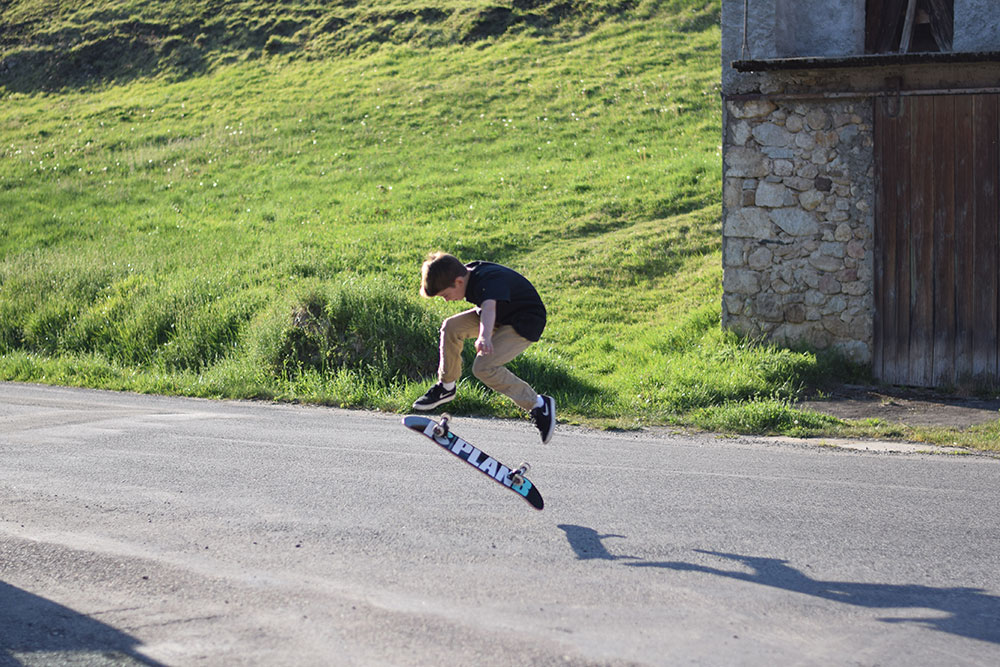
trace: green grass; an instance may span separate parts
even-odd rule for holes
[[[469,0],[364,4],[236,3],[220,14],[216,2],[70,4],[24,0],[4,5],[0,90],[0,379],[212,397],[267,398],[404,412],[435,374],[437,325],[461,306],[418,298],[420,263],[431,249],[508,264],[534,280],[550,309],[544,339],[512,364],[516,373],[557,399],[563,419],[612,427],[666,424],[733,432],[823,433],[853,427],[789,407],[807,389],[864,375],[833,357],[760,345],[721,330],[720,128],[718,1],[575,2],[569,14],[545,1],[495,5]],[[454,412],[517,416],[513,405],[466,376]],[[100,65],[68,70],[67,58],[100,52]],[[197,52],[178,62],[176,39]],[[99,49],[125,40],[133,50]]]

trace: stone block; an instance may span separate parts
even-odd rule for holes
[[[733,126],[732,135],[733,143],[738,146],[744,146],[751,135],[749,124],[745,121],[741,121]]]
[[[733,102],[729,102],[728,107],[730,114],[736,118],[757,118],[769,115],[778,107],[775,104],[767,100],[753,100],[741,103]]]
[[[819,226],[814,216],[809,212],[799,208],[782,208],[771,211],[770,216],[770,220],[783,231],[787,234],[797,237],[815,235],[819,230]]]
[[[806,122],[809,127],[814,130],[822,130],[827,128],[830,123],[830,118],[826,111],[822,109],[816,108],[807,113],[805,117]]]
[[[787,189],[783,184],[779,183],[761,182],[757,188],[755,198],[755,204],[761,207],[778,208],[784,205]]]
[[[768,239],[772,237],[772,230],[771,221],[766,210],[757,208],[747,207],[728,212],[722,229],[725,236],[761,239]]]
[[[808,179],[816,179],[819,173],[819,168],[810,162],[802,162],[800,166],[797,169],[797,176]],[[817,189],[822,190],[817,181]]]
[[[805,307],[801,304],[790,304],[785,308],[783,316],[785,321],[791,323],[801,323],[805,321]]]
[[[820,253],[824,255],[841,259],[845,258],[845,247],[843,243],[835,242],[826,242],[821,244],[820,249]]]
[[[822,203],[824,199],[824,195],[816,190],[807,190],[799,195],[798,200],[803,209],[807,211],[812,211],[819,207]]]
[[[850,325],[839,317],[829,316],[822,319],[823,328],[833,336],[838,339],[846,339],[850,338],[851,330]]]
[[[773,123],[763,123],[752,129],[752,134],[755,140],[763,146],[770,147],[784,147],[789,145],[792,140],[792,134],[784,128]]]
[[[775,293],[783,295],[791,294],[792,289],[791,285],[790,285],[782,279],[779,278],[774,280],[771,285],[771,286]]]
[[[809,256],[809,262],[811,266],[819,271],[829,273],[833,273],[843,269],[844,265],[843,260],[838,258],[823,254],[818,251]]]
[[[741,269],[728,269],[724,271],[723,284],[723,288],[726,293],[732,294],[755,295],[760,292],[760,278],[757,272]]]
[[[849,283],[857,281],[858,279],[857,275],[858,273],[856,268],[845,268],[844,270],[837,273],[836,278],[843,283]]]
[[[795,272],[797,283],[805,285],[811,290],[806,295],[807,302],[811,295],[816,293],[815,291],[818,287],[820,275],[821,274],[810,267],[808,268],[800,269]]]
[[[725,267],[741,267],[745,264],[744,255],[744,245],[741,238],[729,237],[724,240],[723,258]]]
[[[820,276],[819,284],[818,288],[822,293],[830,295],[839,294],[842,289],[842,285],[834,276],[827,274]]]
[[[767,176],[769,172],[767,158],[759,151],[743,147],[734,147],[725,152],[726,177],[760,178]]]
[[[856,140],[860,132],[857,125],[849,125],[842,128],[839,132],[839,141],[848,145]]]
[[[813,180],[795,176],[791,176],[783,179],[783,183],[788,187],[798,191],[805,191],[811,189],[813,186]]]
[[[795,154],[791,149],[777,146],[765,146],[760,149],[768,158],[775,159],[781,159],[790,160],[794,158]]]
[[[795,133],[800,132],[804,126],[804,119],[801,115],[795,114],[791,114],[786,118],[785,127],[789,132]]]
[[[847,308],[847,300],[843,296],[837,295],[828,298],[821,308],[821,313],[824,315],[841,315]]]
[[[728,208],[739,208],[742,204],[742,184],[740,179],[734,179],[730,178],[725,180],[723,187],[723,203]]]
[[[832,152],[823,148],[818,148],[813,151],[810,159],[816,166],[822,166],[830,162],[833,156]]]
[[[762,246],[752,251],[747,257],[747,265],[754,270],[761,271],[771,267],[773,258],[771,250],[766,247]]]
[[[814,138],[811,134],[803,132],[795,135],[795,146],[804,150],[811,150],[815,147],[816,143]]]
[[[872,287],[870,283],[858,280],[851,282],[846,282],[842,284],[842,292],[851,296],[862,296],[871,293]]]
[[[814,138],[817,145],[824,148],[834,148],[839,144],[840,138],[836,132],[828,131],[815,132]]]
[[[783,320],[783,309],[781,297],[772,293],[759,294],[755,302],[756,315],[767,322],[779,322]]]
[[[744,298],[740,296],[730,295],[725,295],[723,299],[723,304],[728,314],[733,315],[738,315],[742,313],[744,308]]]

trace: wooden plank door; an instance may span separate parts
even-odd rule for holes
[[[876,199],[873,372],[877,379],[893,384],[946,387],[994,387],[1000,384],[1000,357],[998,343],[1000,279],[1000,143],[1000,95],[987,94],[955,96],[915,96],[902,100],[875,100]]]

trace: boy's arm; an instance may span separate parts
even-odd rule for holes
[[[488,299],[483,302],[480,308],[480,329],[479,336],[475,343],[475,348],[478,353],[485,355],[493,354],[492,336],[496,319],[496,300]]]

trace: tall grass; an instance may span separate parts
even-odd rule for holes
[[[458,1],[439,4],[450,25],[432,29],[430,19],[409,40],[405,21],[395,21],[391,40],[338,48],[328,32],[293,33],[296,48],[250,45],[222,29],[200,43],[206,65],[196,76],[180,76],[162,57],[138,76],[70,77],[55,93],[31,89],[21,78],[0,90],[0,378],[205,396],[265,397],[404,411],[434,378],[437,326],[455,305],[418,298],[419,266],[437,248],[515,267],[534,281],[549,306],[550,324],[540,342],[512,365],[539,389],[555,395],[563,417],[611,424],[683,423],[739,428],[733,405],[787,404],[805,387],[853,371],[810,353],[775,349],[737,338],[719,328],[721,289],[718,2],[596,3],[577,20],[531,24],[519,8],[505,32],[465,41],[459,22],[482,20],[485,4]],[[13,2],[4,16],[37,31],[43,10],[68,26],[101,32],[95,16],[56,2]],[[464,379],[455,411],[512,416],[518,409],[468,377]],[[151,5],[148,22],[205,27],[204,2]],[[352,3],[328,6],[356,17],[377,9]],[[135,3],[106,2],[108,12],[140,12]],[[419,11],[422,5],[391,3],[397,11]],[[194,11],[189,25],[170,12]]]

